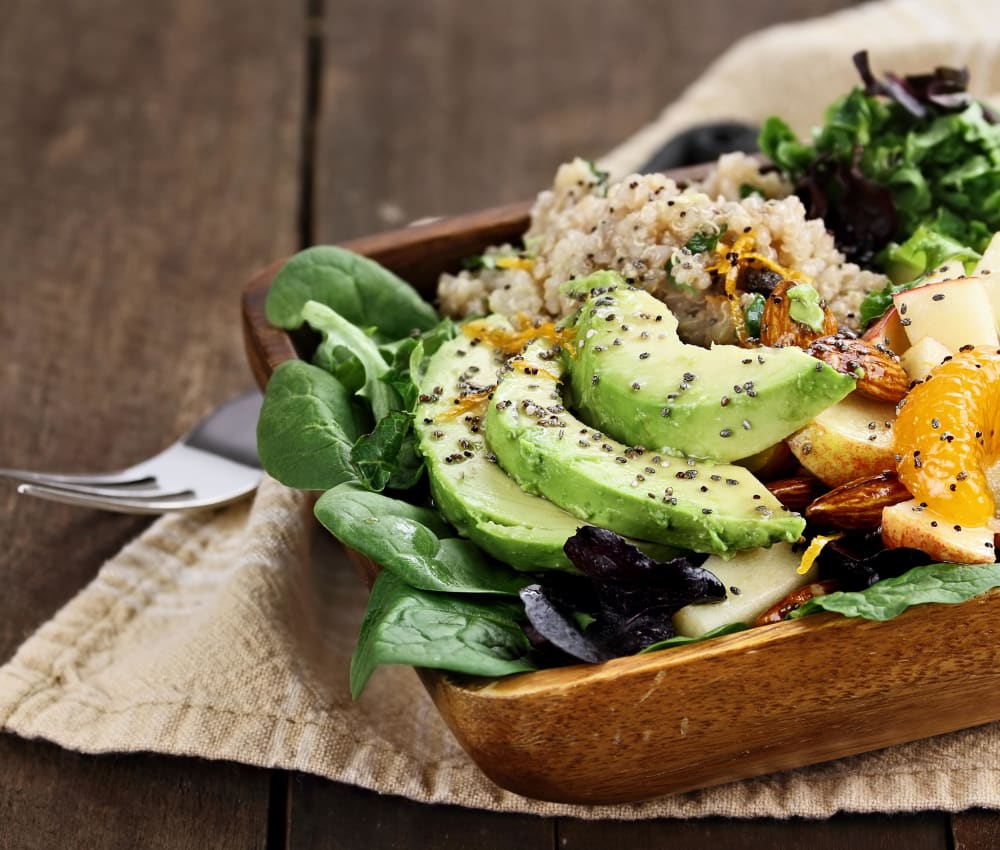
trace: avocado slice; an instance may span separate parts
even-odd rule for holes
[[[489,444],[501,467],[527,491],[543,496],[588,523],[607,528],[625,535],[723,556],[742,549],[798,540],[806,524],[801,517],[785,510],[776,498],[744,468],[655,453],[638,447],[627,447],[577,419],[563,407],[562,388],[568,357],[554,344],[537,339],[505,364],[486,412],[486,428]]]
[[[586,421],[622,441],[686,456],[730,462],[751,456],[782,440],[853,390],[856,381],[794,347],[748,349],[726,344],[708,348],[682,343],[677,332],[677,320],[661,302],[644,291],[626,286],[618,273],[604,272],[574,282],[574,291],[590,293],[577,314],[571,384],[575,407]]]
[[[428,471],[432,496],[439,510],[462,533],[496,557],[519,569],[573,569],[563,550],[565,541],[575,533],[582,522],[550,502],[525,492],[499,467],[485,443],[483,419],[488,398],[503,360],[488,340],[461,335],[446,343],[430,359],[420,383],[421,398],[416,408],[414,425]],[[508,322],[497,315],[486,321],[499,330],[512,330]]]

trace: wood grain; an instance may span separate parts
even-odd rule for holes
[[[288,850],[341,850],[345,848],[377,848],[381,850],[413,850],[416,846],[440,850],[552,850],[555,846],[553,820],[526,815],[511,815],[450,806],[429,806],[402,799],[382,796],[366,790],[301,776],[292,781]]]
[[[819,824],[809,820],[735,819],[710,818],[693,820],[663,820],[645,823],[615,823],[560,820],[558,826],[558,847],[562,850],[603,850],[614,846],[631,850],[655,850],[666,847],[676,850],[741,850],[748,847],[763,850],[881,850],[888,848],[905,848],[909,850],[937,850],[946,846],[947,816],[936,814],[912,815],[838,815]]]
[[[239,343],[238,293],[253,269],[297,247],[297,213],[303,59],[303,12],[277,0],[254,3],[183,1],[152,6],[115,0],[64,0],[55,11],[27,1],[7,4],[0,39],[0,250],[5,262],[0,282],[0,465],[99,470],[135,461],[162,447],[217,402],[252,383]],[[21,847],[262,846],[265,838],[268,778],[265,772],[199,762],[151,758],[89,758],[0,735],[0,845]],[[145,527],[146,520],[66,507],[17,496],[13,484],[0,481],[0,659],[6,659],[18,644],[93,577],[101,563]]]
[[[340,240],[397,226],[421,217],[455,214],[528,198],[550,183],[558,164],[575,156],[596,157],[613,148],[654,117],[735,41],[759,26],[821,14],[853,4],[847,0],[759,0],[736,8],[729,0],[707,0],[696,5],[645,0],[480,0],[476,2],[384,0],[326,0],[324,64],[316,152],[315,233],[320,241]]]

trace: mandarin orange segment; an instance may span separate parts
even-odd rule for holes
[[[984,526],[994,517],[994,499],[987,482],[986,469],[996,456],[998,447],[996,423],[1000,414],[1000,351],[990,348],[975,348],[962,351],[932,371],[927,379],[910,390],[901,407],[894,428],[898,477],[914,497],[955,524],[966,526]]]

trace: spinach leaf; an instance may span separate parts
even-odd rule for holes
[[[258,452],[264,469],[275,478],[290,487],[309,490],[323,490],[354,479],[355,475],[351,461],[351,448],[364,430],[364,418],[353,405],[351,396],[337,379],[315,366],[296,360],[283,363],[275,371],[268,384],[257,427]]]
[[[862,591],[834,593],[811,599],[789,616],[796,618],[820,611],[832,611],[851,617],[860,617],[872,620],[890,620],[912,605],[928,603],[957,603],[966,601],[1000,585],[1000,563],[981,565],[959,565],[947,563],[937,563],[916,567],[898,577],[883,580]]]
[[[302,319],[323,335],[325,345],[347,349],[356,357],[364,371],[364,383],[357,393],[368,401],[376,421],[403,407],[403,402],[390,384],[382,380],[390,370],[373,339],[330,307],[316,301],[306,301],[301,310]]]
[[[375,327],[380,341],[406,337],[414,329],[427,330],[439,322],[435,311],[412,287],[387,269],[367,258],[336,246],[314,246],[298,253],[285,264],[273,282],[266,303],[266,314],[269,321],[280,328],[296,329],[303,323],[302,310],[308,300],[316,300],[333,309],[351,323],[360,327]]]
[[[714,628],[697,637],[693,637],[681,635],[676,635],[654,644],[649,645],[640,651],[641,654],[657,651],[683,645],[702,642],[716,637],[748,630],[749,626],[743,623],[729,623]]]
[[[409,586],[390,571],[382,571],[373,586],[351,665],[350,686],[353,698],[359,697],[372,673],[381,664],[400,664],[449,670],[472,675],[499,676],[536,669],[536,665],[528,656],[530,645],[518,622],[521,616],[520,606],[513,603],[481,603],[459,596],[426,592]]]
[[[380,491],[389,485],[396,489],[409,489],[417,483],[423,471],[423,460],[416,451],[411,414],[393,410],[377,422],[373,431],[359,438],[352,448],[351,460],[361,482],[371,490]]]
[[[315,507],[315,513],[320,522],[343,543],[370,558],[411,586],[423,590],[456,593],[515,595],[531,579],[489,558],[474,544],[458,536],[433,510],[412,505],[407,502],[364,490],[355,485],[345,484],[330,490],[319,499]]]
[[[419,383],[425,370],[428,359],[446,342],[454,338],[456,333],[456,326],[451,319],[446,318],[433,328],[417,337],[410,337],[380,348],[382,355],[390,365],[389,370],[381,379],[390,384],[401,397],[407,410],[412,411],[416,405],[419,393]]]

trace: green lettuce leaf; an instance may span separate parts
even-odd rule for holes
[[[915,568],[896,578],[885,579],[862,591],[852,592],[838,592],[811,599],[789,616],[795,618],[821,611],[831,611],[847,616],[881,621],[892,619],[911,606],[929,603],[958,603],[966,601],[1000,585],[1000,563],[981,565],[963,565],[937,563]]]

